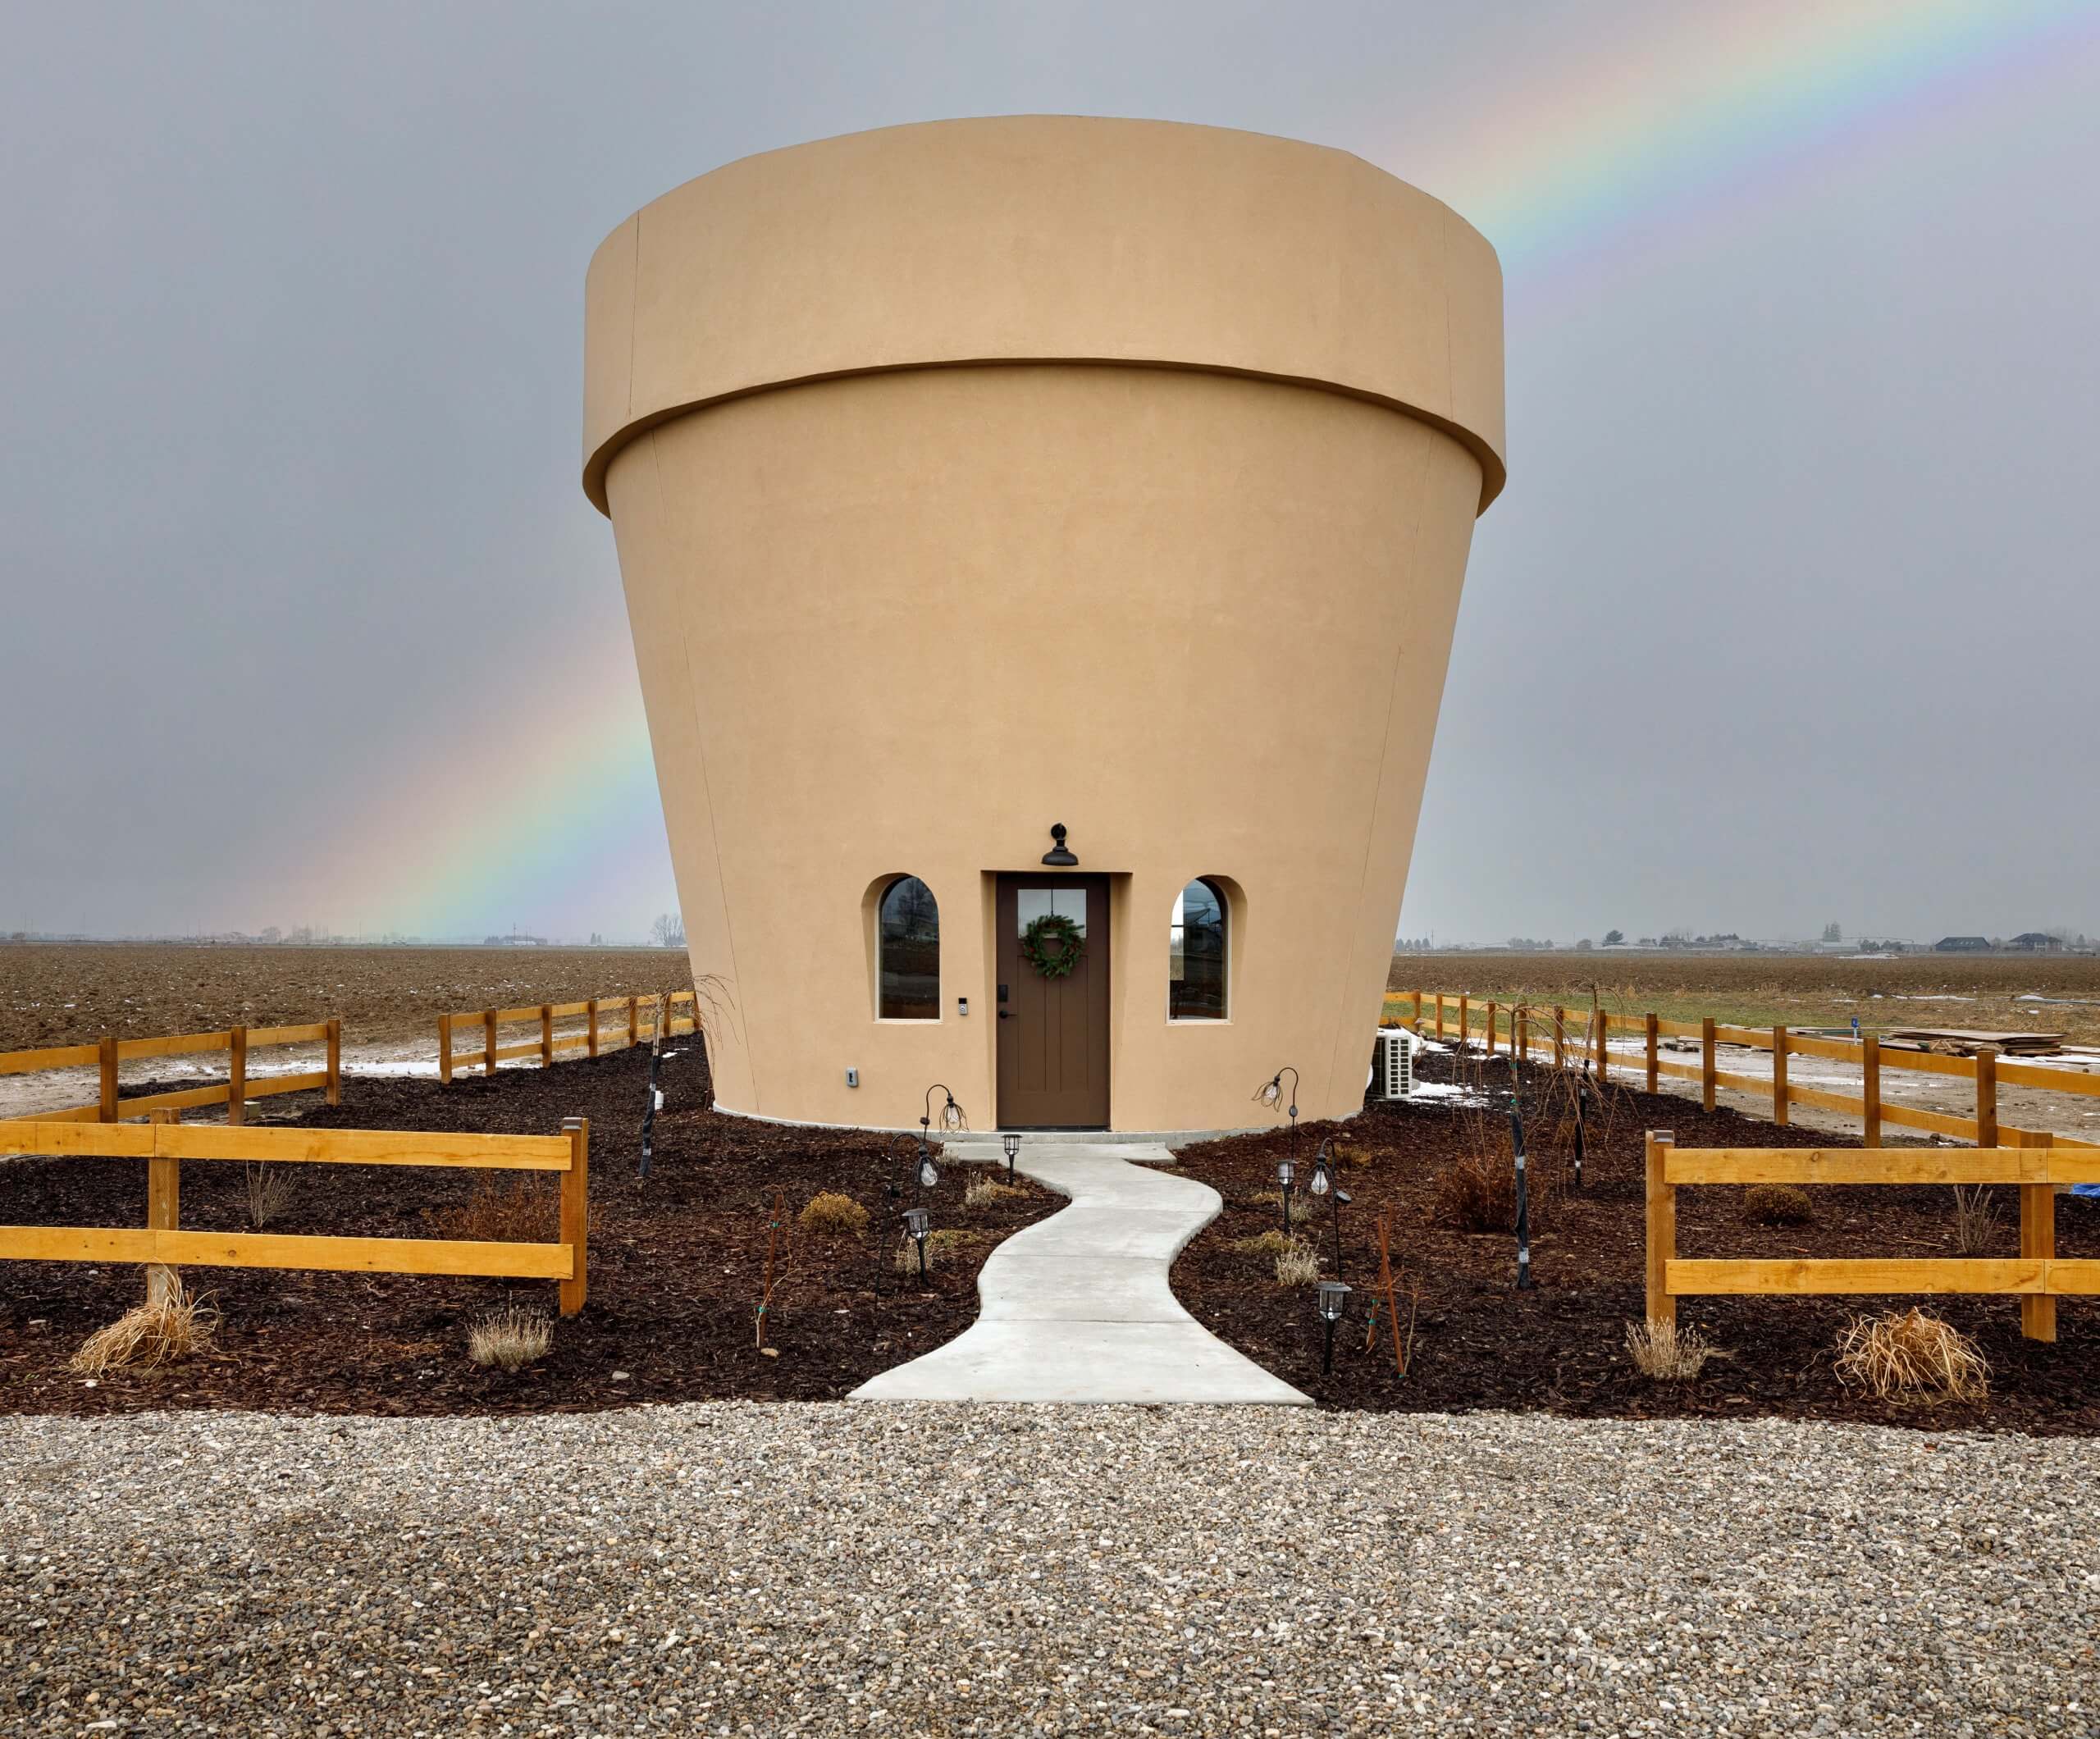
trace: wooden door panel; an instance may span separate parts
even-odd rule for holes
[[[1105,877],[1048,874],[1002,877],[997,901],[998,982],[1007,993],[994,1003],[998,1018],[998,1118],[1004,1127],[1105,1128],[1108,1117],[1108,890]],[[1047,979],[1021,955],[1020,933],[1036,916],[1054,910],[1084,925],[1085,951],[1069,974]]]

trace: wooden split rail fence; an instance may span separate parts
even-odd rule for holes
[[[2022,1332],[2030,1339],[2053,1341],[2057,1338],[2056,1299],[2060,1296],[2100,1294],[2100,1259],[2061,1259],[2055,1256],[2055,1191],[2062,1184],[2100,1182],[2100,1153],[2089,1149],[1995,1146],[1970,1152],[1951,1150],[1677,1149],[1669,1132],[1650,1132],[1646,1139],[1646,1313],[1651,1321],[1673,1321],[1678,1297],[1727,1294],[2011,1294],[2021,1299]],[[2021,1194],[2018,1257],[1705,1259],[1676,1255],[1676,1189],[1686,1184],[2017,1185]]]
[[[2100,1098],[2100,1076],[2003,1059],[1992,1050],[1963,1058],[1883,1045],[1870,1034],[1854,1041],[1794,1033],[1786,1027],[1749,1028],[1704,1020],[1696,1023],[1664,1020],[1652,1013],[1628,1014],[1478,1002],[1468,996],[1408,991],[1388,999],[1412,1003],[1413,1029],[1424,1036],[1482,1044],[1490,1057],[1500,1043],[1513,1053],[1564,1068],[1589,1063],[1600,1083],[1618,1074],[1656,1093],[1662,1075],[1698,1080],[1703,1108],[1713,1111],[1720,1088],[1769,1098],[1773,1121],[1788,1125],[1792,1106],[1805,1105],[1862,1119],[1865,1147],[1880,1148],[1884,1125],[1915,1129],[1989,1148],[2028,1147],[2100,1150],[2100,1144],[1999,1123],[1997,1092],[2002,1084],[2090,1098]],[[1884,1099],[1882,1077],[1892,1070],[1957,1079],[1970,1084],[1974,1115],[1965,1118]],[[1800,1055],[1852,1063],[1862,1070],[1862,1091],[1857,1098],[1797,1084],[1789,1079],[1788,1059]],[[1768,1052],[1774,1060],[1770,1079],[1720,1070],[1717,1052],[1724,1044]],[[1698,1039],[1698,1061],[1681,1062],[1661,1053],[1664,1038]],[[1632,1057],[1609,1048],[1614,1034],[1638,1038],[1641,1052]]]
[[[167,1271],[185,1265],[549,1279],[559,1282],[559,1308],[564,1317],[582,1309],[587,1293],[588,1121],[565,1120],[561,1134],[549,1136],[181,1125],[167,1110],[155,1110],[146,1125],[92,1125],[45,1120],[0,1122],[0,1151],[53,1157],[145,1158],[148,1165],[144,1227],[0,1226],[0,1259],[148,1264],[148,1297],[165,1289]],[[553,1244],[185,1231],[178,1227],[180,1166],[184,1160],[272,1164],[326,1163],[550,1171],[560,1174],[559,1239]]]
[[[551,1066],[561,1052],[581,1050],[587,1057],[654,1041],[661,997],[652,994],[439,1015],[436,1020],[440,1081],[450,1084],[457,1070],[480,1066],[485,1075],[493,1075],[500,1061],[536,1055],[542,1066]],[[693,1034],[696,1025],[696,993],[690,990],[669,993],[665,1037]],[[504,1043],[500,1029],[528,1023],[536,1027],[536,1037]],[[454,1050],[463,1029],[479,1038],[479,1043],[463,1050]],[[582,1029],[557,1031],[558,1022],[584,1017]]]
[[[38,1122],[114,1122],[154,1112],[225,1104],[230,1125],[243,1123],[246,1102],[269,1095],[324,1090],[330,1106],[340,1104],[340,1021],[332,1019],[306,1025],[261,1028],[235,1027],[215,1032],[127,1039],[106,1034],[97,1043],[0,1053],[0,1076],[98,1066],[101,1087],[97,1102],[35,1113]],[[121,1096],[120,1066],[126,1061],[226,1052],[229,1078],[224,1082],[126,1099]],[[325,1044],[326,1059],[322,1069],[293,1075],[250,1077],[248,1067],[252,1053],[271,1047]]]

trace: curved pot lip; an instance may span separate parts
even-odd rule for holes
[[[1481,511],[1504,487],[1500,267],[1487,240],[1443,203],[1346,151],[1260,133],[1184,122],[1025,114],[920,122],[842,135],[749,155],[681,184],[628,217],[596,250],[587,280],[583,489],[604,513],[609,463],[627,443],[669,420],[763,390],[926,367],[1069,365],[1194,370],[1335,391],[1421,419],[1458,440],[1480,463]]]

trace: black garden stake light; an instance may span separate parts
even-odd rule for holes
[[[1325,1280],[1318,1283],[1317,1308],[1324,1326],[1323,1375],[1331,1373],[1333,1346],[1335,1330],[1344,1312],[1350,1287],[1338,1280]]]
[[[1002,1135],[1002,1145],[1007,1166],[1009,1184],[1014,1181],[1016,1163],[1020,1143],[1020,1137],[1017,1133],[1009,1132]]]
[[[1517,1290],[1533,1289],[1534,1285],[1532,1271],[1528,1210],[1527,1166],[1521,1111],[1515,1093],[1511,1094],[1509,1113],[1511,1125],[1515,1172],[1516,1233],[1518,1246]]]
[[[924,1285],[927,1275],[925,1253],[930,1215],[924,1207],[914,1207],[906,1211],[903,1217],[906,1230],[916,1247],[918,1277],[921,1287]]]
[[[1314,1197],[1331,1196],[1331,1218],[1332,1223],[1335,1272],[1339,1279],[1343,1269],[1342,1248],[1340,1230],[1340,1207],[1350,1203],[1353,1199],[1331,1174],[1331,1137],[1322,1139],[1315,1157],[1313,1174],[1308,1187]]]
[[[1290,1230],[1290,1198],[1294,1179],[1295,1169],[1294,1162],[1287,1158],[1277,1162],[1276,1172],[1281,1207],[1283,1230],[1287,1237]]]

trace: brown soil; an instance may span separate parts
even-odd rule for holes
[[[191,1287],[210,1292],[224,1318],[212,1356],[158,1373],[107,1376],[92,1388],[65,1366],[80,1341],[140,1299],[141,1270],[64,1263],[0,1263],[0,1412],[97,1413],[173,1407],[386,1414],[570,1411],[707,1399],[827,1399],[954,1336],[975,1319],[975,1271],[999,1239],[1061,1204],[1032,1187],[1024,1199],[965,1210],[962,1192],[983,1168],[947,1165],[929,1200],[935,1227],[967,1230],[970,1245],[937,1266],[925,1289],[895,1272],[887,1144],[873,1135],[783,1127],[683,1108],[705,1102],[705,1060],[689,1043],[663,1064],[667,1110],[657,1118],[654,1176],[645,1184],[636,1175],[649,1061],[646,1049],[454,1084],[349,1078],[342,1107],[291,1120],[319,1126],[552,1133],[568,1115],[591,1119],[591,1300],[578,1317],[556,1321],[551,1353],[514,1376],[473,1366],[464,1352],[468,1326],[487,1308],[509,1299],[553,1308],[552,1283],[199,1268],[185,1271]],[[491,1173],[302,1165],[280,1232],[383,1236],[555,1236],[552,1179],[530,1178],[525,1203],[489,1197]],[[139,1162],[65,1159],[0,1164],[0,1220],[18,1224],[137,1226],[144,1221],[144,1171]],[[192,1162],[180,1177],[184,1226],[248,1230],[245,1175],[237,1165]],[[867,1238],[804,1235],[793,1216],[823,1189],[850,1194],[870,1212]],[[753,1335],[776,1194],[784,1207],[778,1262],[787,1277],[767,1314],[768,1358]]]
[[[1669,1128],[1681,1147],[1857,1145],[1856,1142],[1615,1088],[1592,1116],[1582,1190],[1570,1188],[1564,1145],[1554,1138],[1565,1107],[1542,1070],[1527,1070],[1527,1143],[1544,1199],[1533,1212],[1535,1291],[1516,1292],[1514,1238],[1449,1230],[1433,1217],[1440,1180],[1471,1151],[1508,1166],[1506,1062],[1487,1066],[1494,1109],[1468,1111],[1436,1100],[1372,1107],[1347,1124],[1309,1124],[1298,1136],[1300,1180],[1322,1137],[1335,1136],[1349,1161],[1338,1173],[1354,1202],[1343,1211],[1343,1278],[1357,1289],[1326,1376],[1312,1289],[1276,1285],[1271,1259],[1231,1249],[1232,1242],[1281,1226],[1280,1205],[1252,1199],[1276,1188],[1274,1165],[1290,1150],[1285,1132],[1190,1147],[1180,1155],[1186,1170],[1220,1189],[1226,1210],[1177,1261],[1174,1290],[1201,1321],[1249,1357],[1331,1406],[1391,1411],[1545,1410],[1577,1416],[1814,1417],[1912,1426],[2100,1433],[2100,1315],[2084,1299],[2059,1301],[2060,1340],[2050,1345],[2020,1337],[2018,1301],[2006,1298],[1916,1299],[1977,1339],[1993,1367],[1993,1394],[1981,1404],[1879,1400],[1843,1386],[1832,1373],[1832,1343],[1853,1316],[1913,1300],[1831,1298],[1706,1298],[1680,1301],[1678,1317],[1728,1352],[1690,1383],[1655,1383],[1636,1372],[1624,1350],[1625,1326],[1644,1315],[1643,1130]],[[1738,1188],[1678,1192],[1681,1256],[1955,1256],[1951,1191],[1942,1188],[1817,1188],[1813,1225],[1772,1228],[1748,1222]],[[1377,1278],[1375,1221],[1391,1215],[1393,1260],[1421,1284],[1412,1371],[1401,1378],[1383,1325],[1375,1351],[1365,1351],[1367,1296]],[[2100,1202],[2062,1197],[2058,1201],[2058,1253],[2100,1256]],[[2016,1191],[2004,1189],[1994,1254],[2017,1254]],[[1316,1227],[1325,1278],[1333,1276],[1331,1224],[1323,1209]],[[1449,1081],[1451,1059],[1424,1055],[1422,1079]]]
[[[0,943],[0,1051],[94,1041],[106,1031],[132,1038],[340,1018],[348,1045],[421,1038],[434,1043],[436,1014],[691,988],[690,966],[683,950]]]

